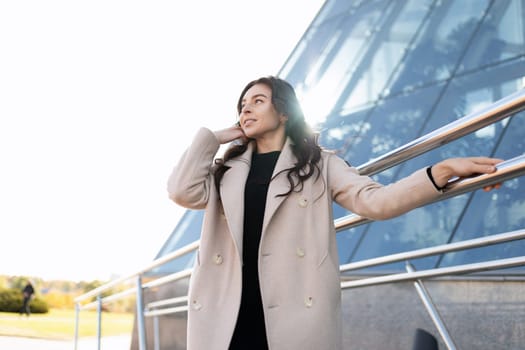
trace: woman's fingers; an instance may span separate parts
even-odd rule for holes
[[[496,158],[480,157],[474,157],[469,159],[471,160],[473,167],[473,173],[492,173],[497,170],[495,166],[503,161],[504,160]]]
[[[472,157],[470,158],[465,158],[463,159],[459,158],[459,162],[453,165],[456,176],[465,177],[475,176],[481,174],[489,174],[494,172],[497,170],[496,165],[504,160],[495,158],[481,157]]]
[[[501,183],[498,183],[496,184],[483,187],[483,190],[486,192],[491,191],[493,189],[497,189],[501,188]]]
[[[495,165],[499,163],[503,162],[503,160],[498,158],[484,157],[471,157],[467,159],[469,159],[476,163],[482,164],[486,164]]]

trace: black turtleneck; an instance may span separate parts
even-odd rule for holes
[[[236,326],[229,349],[233,350],[240,349],[263,350],[268,349],[265,327],[264,316],[258,277],[258,254],[264,216],[267,193],[272,174],[280,152],[275,151],[261,154],[253,154],[250,171],[245,185],[244,210],[243,257],[242,286],[242,294],[240,308]]]

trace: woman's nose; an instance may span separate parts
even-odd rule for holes
[[[251,106],[248,104],[247,104],[243,106],[241,110],[241,114],[247,114],[251,113]]]

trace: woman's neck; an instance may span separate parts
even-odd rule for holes
[[[256,153],[267,153],[275,151],[281,151],[285,143],[286,139],[286,135],[283,133],[276,133],[269,137],[268,136],[259,138],[256,139]]]

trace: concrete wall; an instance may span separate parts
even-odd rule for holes
[[[458,349],[469,350],[512,350],[525,349],[525,281],[498,281],[439,280],[441,281],[424,281],[425,285],[452,338]],[[344,340],[345,348],[350,350],[371,349],[411,349],[416,328],[421,328],[433,334],[438,340],[440,349],[447,349],[424,306],[412,283],[392,284],[354,289],[344,289],[343,294],[343,301],[345,336]]]

